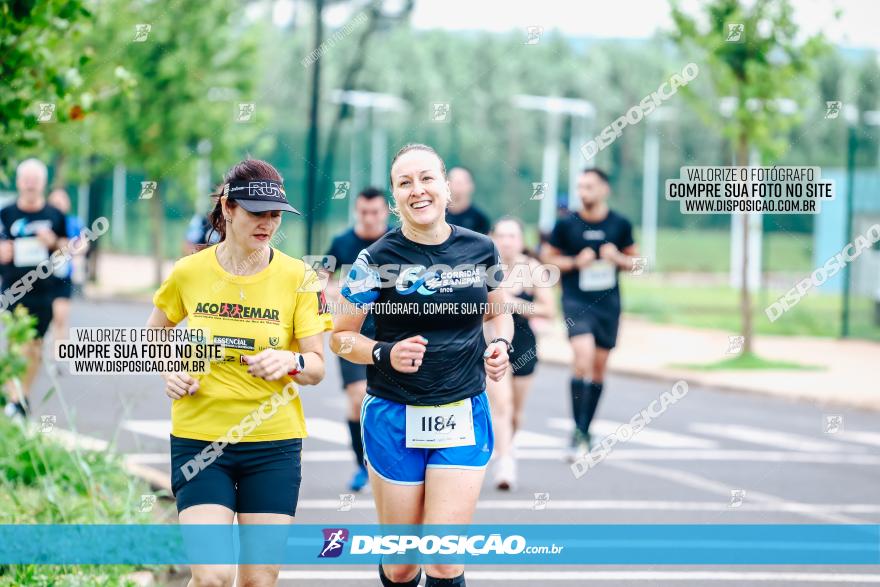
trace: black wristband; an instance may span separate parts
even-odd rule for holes
[[[373,360],[373,364],[381,368],[393,369],[391,361],[391,350],[395,343],[378,341],[374,346],[371,353]]]

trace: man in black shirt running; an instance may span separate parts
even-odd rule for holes
[[[607,176],[601,169],[584,169],[579,178],[577,188],[583,209],[558,221],[542,253],[542,261],[558,266],[562,274],[562,302],[569,337],[574,353],[573,375],[570,384],[575,429],[569,460],[575,460],[590,449],[589,428],[601,396],[609,353],[616,343],[621,308],[618,274],[621,269],[631,270],[636,249],[633,238],[631,222],[609,208],[606,201],[611,191]]]
[[[472,195],[474,191],[474,184],[472,175],[468,169],[459,166],[448,170],[448,180],[452,198],[446,213],[446,219],[449,224],[455,225],[488,235],[491,225],[488,216],[472,204]]]
[[[332,257],[337,269],[354,263],[359,253],[372,244],[387,232],[389,211],[384,192],[372,187],[368,187],[359,193],[355,201],[355,226],[341,233],[334,238],[326,256]],[[366,365],[352,363],[344,358],[345,353],[341,353],[339,360],[341,375],[344,389],[349,399],[348,422],[352,446],[359,467],[350,483],[350,490],[359,492],[368,482],[368,474],[364,461],[360,419],[360,408],[366,393]],[[372,315],[367,315],[361,330],[362,335],[373,338],[376,332]],[[328,283],[327,293],[335,303],[338,293],[338,288]]]
[[[25,346],[24,353],[28,361],[27,370],[19,390],[11,380],[7,388],[11,402],[4,409],[9,417],[25,417],[28,396],[42,358],[42,340],[53,317],[52,306],[57,282],[53,279],[54,263],[49,262],[50,254],[66,244],[66,223],[63,213],[47,204],[45,194],[48,176],[46,165],[36,159],[27,159],[18,166],[16,173],[17,200],[0,211],[0,275],[2,279],[3,294],[2,307],[11,310],[23,305],[36,320],[37,337]]]

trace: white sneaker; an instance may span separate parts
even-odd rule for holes
[[[517,468],[515,459],[511,456],[499,457],[495,467],[495,483],[496,489],[503,491],[512,491],[516,489]]]
[[[570,463],[576,462],[585,456],[590,450],[590,445],[588,441],[579,431],[575,431],[572,438],[572,442],[566,452],[566,460]]]
[[[9,418],[13,422],[21,424],[26,421],[26,414],[22,410],[19,404],[13,403],[11,402],[6,404],[3,411],[5,416]]]

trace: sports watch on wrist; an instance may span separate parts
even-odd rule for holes
[[[490,344],[497,342],[503,342],[507,345],[507,350],[508,356],[512,354],[514,350],[512,343],[506,339],[502,337],[497,337],[490,341]]]
[[[288,372],[288,375],[292,377],[302,372],[305,368],[304,358],[302,354],[293,351],[294,357],[294,361],[295,365],[293,369]]]

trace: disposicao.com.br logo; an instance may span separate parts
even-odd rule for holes
[[[357,534],[349,536],[348,529],[324,529],[324,545],[318,558],[336,557],[343,551],[346,541],[349,545],[349,555],[467,555],[471,556],[488,555],[560,554],[565,546],[550,545],[542,546],[528,546],[525,537],[518,535],[511,535],[504,537],[500,534],[455,535],[451,534],[442,535],[434,534],[418,535],[412,534],[364,535]]]
[[[323,529],[324,541],[322,549],[317,558],[335,558],[340,556],[344,550],[344,546],[349,537],[349,530],[342,528],[333,528],[329,529]]]

